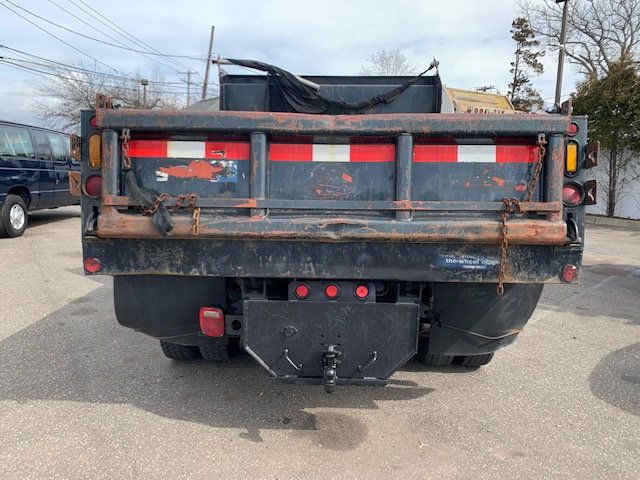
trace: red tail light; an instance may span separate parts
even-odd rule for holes
[[[325,287],[325,296],[330,299],[334,299],[338,298],[340,294],[340,290],[338,286],[334,284],[330,284]]]
[[[574,282],[577,278],[578,274],[578,269],[575,265],[567,264],[562,268],[561,272],[561,276],[562,280],[568,283]]]
[[[101,262],[97,259],[93,257],[87,257],[84,263],[84,267],[87,272],[91,273],[95,273],[99,272],[102,268],[102,266]]]
[[[565,205],[572,206],[577,206],[582,202],[583,198],[583,190],[582,186],[576,183],[568,183],[563,186],[563,190],[562,194]]]
[[[572,123],[569,125],[568,134],[570,136],[574,136],[578,133],[579,129],[579,127],[576,123]]]
[[[225,333],[225,318],[222,309],[211,307],[200,307],[199,320],[200,328],[203,334],[210,337],[222,337]]]
[[[85,194],[91,197],[97,197],[101,196],[102,186],[102,178],[97,175],[92,175],[87,178],[85,182],[84,187]]]
[[[295,296],[299,299],[304,299],[308,297],[310,293],[310,290],[307,284],[298,284],[295,288],[294,292]]]
[[[364,300],[369,296],[369,288],[365,285],[357,285],[354,292],[357,299]]]

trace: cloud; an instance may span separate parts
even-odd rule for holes
[[[210,25],[216,25],[214,51],[230,57],[255,59],[278,65],[300,74],[356,74],[367,55],[380,49],[399,48],[419,66],[427,66],[434,56],[440,61],[440,72],[446,85],[468,88],[489,84],[498,85],[504,92],[509,81],[509,63],[512,59],[514,46],[509,33],[510,23],[516,15],[513,3],[502,0],[432,0],[427,2],[363,0],[341,1],[337,0],[311,1],[278,0],[265,2],[256,0],[216,1],[183,0],[179,2],[131,1],[116,0],[106,3],[86,0],[87,4],[104,14],[124,29],[162,52],[204,56],[207,49]],[[179,81],[184,67],[204,72],[204,61],[180,59],[181,66],[174,69],[161,66],[138,54],[110,47],[78,37],[49,25],[44,26],[69,43],[123,72],[160,70],[168,81]],[[67,62],[82,60],[92,67],[93,61],[48,36],[0,6],[1,43],[45,57]],[[0,100],[3,106],[3,118],[18,119],[29,115],[29,102],[23,97],[32,94],[31,85],[43,79],[0,66]],[[106,41],[114,41],[102,36],[100,31],[84,24],[64,13],[51,2],[25,0],[19,5],[53,21]],[[548,51],[545,61],[546,73],[533,82],[543,90],[543,97],[552,97],[554,92],[556,53]],[[97,23],[67,0],[54,0],[89,23]],[[577,75],[567,68],[564,92],[572,90]],[[122,37],[102,27],[105,32],[123,41]]]

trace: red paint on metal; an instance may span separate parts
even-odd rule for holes
[[[182,166],[160,167],[160,171],[170,176],[180,178],[196,178],[206,180],[211,180],[215,179],[215,176],[221,173],[223,169],[223,166],[214,165],[204,160],[193,160],[188,165]]]
[[[496,163],[535,163],[538,158],[538,147],[530,145],[496,145]]]
[[[131,140],[129,143],[129,156],[137,158],[147,158],[151,157],[160,158],[166,158],[168,149],[167,143],[166,141],[146,140]]]
[[[269,161],[292,161],[309,162],[313,160],[313,144],[274,143],[269,144]]]
[[[395,144],[350,144],[350,162],[395,162]]]
[[[250,146],[249,142],[225,142],[207,141],[205,144],[205,158],[210,159],[241,160],[248,160],[250,157]]]
[[[341,177],[344,181],[348,183],[352,183],[353,181],[353,180],[352,176],[346,173],[343,173],[341,176]]]
[[[458,156],[458,149],[457,145],[440,145],[418,144],[414,146],[413,157],[413,161],[418,163],[439,162],[457,162]]]

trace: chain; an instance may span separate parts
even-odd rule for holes
[[[176,202],[172,209],[174,211],[178,211],[183,208],[187,208],[192,212],[196,206],[196,203],[199,197],[195,194],[181,194],[176,197]]]
[[[507,224],[507,220],[510,215],[522,212],[520,201],[516,198],[510,197],[506,197],[502,199],[503,207],[500,218],[500,227],[501,241],[499,263],[499,273],[497,289],[497,294],[501,297],[504,293],[504,279],[506,275],[506,263],[509,243],[507,237],[508,229]]]
[[[162,193],[155,200],[153,204],[150,208],[146,209],[142,209],[142,212],[149,215],[153,215],[160,207],[164,201],[171,197],[168,194]]]
[[[193,235],[197,235],[199,234],[200,226],[200,210],[202,210],[198,207],[193,209],[192,220],[193,220],[192,229],[191,231]]]
[[[525,202],[530,202],[533,194],[535,190],[541,174],[545,155],[546,155],[546,146],[547,142],[546,139],[545,134],[539,134],[537,143],[538,147],[538,158],[534,168],[533,174],[530,182],[527,188],[524,199]]]
[[[522,213],[521,202],[517,198],[509,197],[502,198],[503,208],[500,215],[500,235],[501,239],[499,261],[499,271],[497,289],[497,294],[501,297],[504,293],[504,281],[506,274],[507,253],[509,245],[507,237],[508,230],[507,223],[509,215],[518,214]],[[541,174],[546,153],[546,147],[547,143],[545,134],[539,134],[537,143],[538,147],[538,158],[533,171],[532,177],[527,187],[523,201],[530,202],[539,180]]]
[[[121,138],[122,142],[121,148],[122,166],[123,170],[130,170],[131,166],[131,160],[129,156],[129,151],[130,129],[123,129],[121,134]]]

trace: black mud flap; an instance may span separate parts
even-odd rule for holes
[[[416,353],[418,332],[418,305],[410,303],[344,303],[298,301],[245,300],[244,305],[244,347],[274,377],[284,382],[322,384],[328,392],[338,384],[385,385],[389,377]]]

